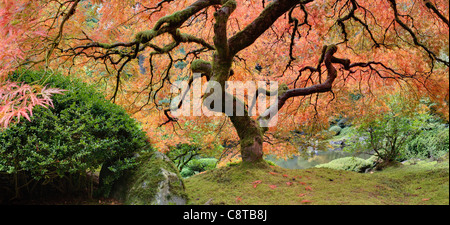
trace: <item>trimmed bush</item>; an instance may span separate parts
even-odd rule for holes
[[[342,158],[336,159],[324,164],[317,165],[316,167],[319,168],[327,168],[340,170],[344,170],[358,172],[365,172],[366,169],[371,168],[374,166],[374,159],[376,159],[376,157],[372,157],[366,160],[361,158],[355,157],[346,157]]]
[[[54,108],[35,107],[30,121],[25,120],[11,126],[0,134],[0,174],[10,175],[12,183],[15,184],[16,195],[20,194],[20,191],[30,189],[24,188],[32,184],[51,184],[61,191],[86,189],[86,185],[92,187],[92,184],[83,183],[81,177],[86,177],[88,173],[96,171],[106,162],[110,162],[110,169],[116,177],[120,176],[121,171],[130,168],[134,165],[132,154],[139,151],[152,151],[147,142],[145,133],[139,129],[137,121],[129,117],[123,108],[108,101],[93,88],[80,81],[59,75],[48,76],[42,72],[27,72],[15,73],[12,77],[21,82],[31,83],[40,80],[47,80],[45,84],[67,90],[64,95],[55,95],[53,100]]]
[[[182,169],[180,172],[181,176],[185,178],[196,174],[204,171],[209,170],[216,168],[216,164],[218,160],[214,158],[201,158],[197,159],[193,159],[188,162]]]
[[[333,126],[329,128],[330,133],[331,132],[335,135],[339,135],[342,129],[340,126],[336,125],[337,126]]]
[[[216,164],[218,160],[214,158],[199,158],[201,159],[197,159],[191,160],[188,164],[188,166],[191,170],[200,172],[216,168]]]

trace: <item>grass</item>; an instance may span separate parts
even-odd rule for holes
[[[204,204],[208,201],[212,204],[243,205],[299,205],[304,204],[327,205],[439,205],[449,205],[449,161],[440,162],[424,162],[413,165],[403,165],[372,173],[362,173],[324,168],[296,169],[286,169],[276,166],[262,164],[255,166],[249,166],[239,165],[223,167],[205,172],[191,177],[185,180],[186,187],[189,198],[189,204]]]

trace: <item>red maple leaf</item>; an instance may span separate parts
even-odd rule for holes
[[[259,184],[263,181],[259,180],[255,180],[257,181],[252,182],[253,186],[253,188],[256,188],[258,184]]]

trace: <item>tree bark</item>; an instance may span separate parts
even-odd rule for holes
[[[237,132],[240,139],[240,148],[242,161],[245,163],[254,163],[259,162],[263,160],[263,130],[259,126],[257,122],[248,116],[230,116],[230,119],[234,126]]]

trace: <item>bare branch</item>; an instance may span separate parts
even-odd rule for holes
[[[392,8],[394,12],[395,20],[401,27],[409,33],[413,40],[414,44],[420,47],[426,52],[427,52],[429,56],[432,61],[436,60],[446,65],[447,67],[450,66],[450,63],[440,58],[433,52],[424,45],[425,44],[420,43],[416,35],[411,28],[406,25],[399,17],[399,15],[397,9],[396,1],[394,0],[389,0],[389,1],[391,4],[391,8]]]

